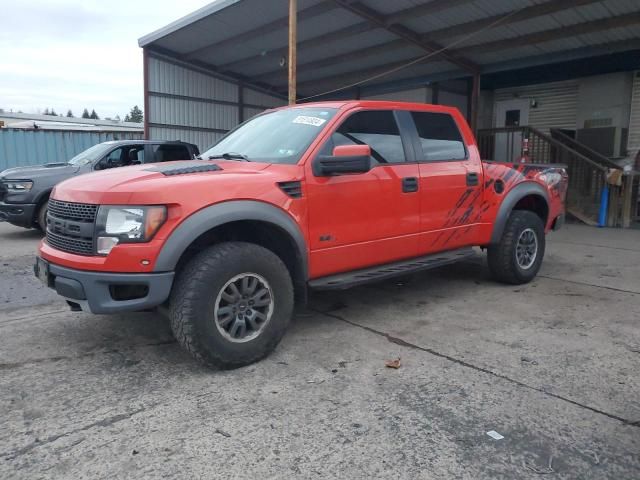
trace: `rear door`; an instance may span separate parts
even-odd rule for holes
[[[391,110],[359,110],[345,118],[320,149],[319,155],[330,155],[336,145],[365,144],[371,146],[373,166],[369,172],[322,177],[314,176],[311,161],[306,164],[306,184],[309,219],[310,273],[313,278],[415,256],[417,249],[417,238],[420,228],[419,219],[418,164],[414,162],[412,140],[400,132],[396,113]]]
[[[481,201],[482,189],[482,175],[481,166],[471,159],[457,121],[465,121],[461,117],[457,120],[448,112],[414,111],[410,113],[415,126],[416,155],[419,165],[420,187],[421,236],[419,244],[420,254],[452,249],[465,244],[465,239],[470,232],[468,228],[473,220],[473,209]]]

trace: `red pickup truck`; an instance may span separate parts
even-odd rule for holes
[[[536,274],[544,257],[545,233],[563,224],[567,177],[563,166],[482,162],[472,132],[457,109],[441,106],[396,102],[348,101],[304,104],[267,111],[238,126],[196,160],[134,166],[83,175],[60,183],[50,197],[46,233],[34,268],[37,276],[66,299],[72,308],[101,314],[165,307],[178,342],[204,364],[230,369],[253,362],[271,353],[285,332],[296,301],[305,302],[308,289],[338,289],[448,264],[473,255],[472,246],[487,248],[489,268],[496,279],[513,284],[529,282]]]

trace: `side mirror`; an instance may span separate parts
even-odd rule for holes
[[[342,145],[335,147],[331,156],[318,156],[313,165],[313,171],[316,176],[328,176],[344,174],[361,173],[367,173],[371,168],[371,148],[367,145]]]

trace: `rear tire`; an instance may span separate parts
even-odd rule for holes
[[[39,229],[44,233],[46,233],[47,224],[46,222],[46,218],[49,202],[47,199],[40,207],[37,214],[36,222]]]
[[[177,276],[171,295],[169,310],[172,330],[177,341],[199,361],[207,366],[225,369],[241,367],[260,360],[273,351],[283,336],[292,316],[294,301],[292,280],[287,268],[278,256],[269,250],[255,244],[240,242],[228,242],[212,246],[193,257]]]
[[[497,245],[493,245],[488,248],[488,265],[493,278],[501,282],[512,284],[522,284],[530,282],[539,271],[545,253],[545,237],[543,223],[539,216],[530,211],[522,210],[514,210],[507,221],[502,237]]]

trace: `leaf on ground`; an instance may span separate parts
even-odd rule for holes
[[[385,366],[388,368],[399,369],[401,365],[401,359],[399,356],[397,359],[391,360],[386,360],[385,362]]]

